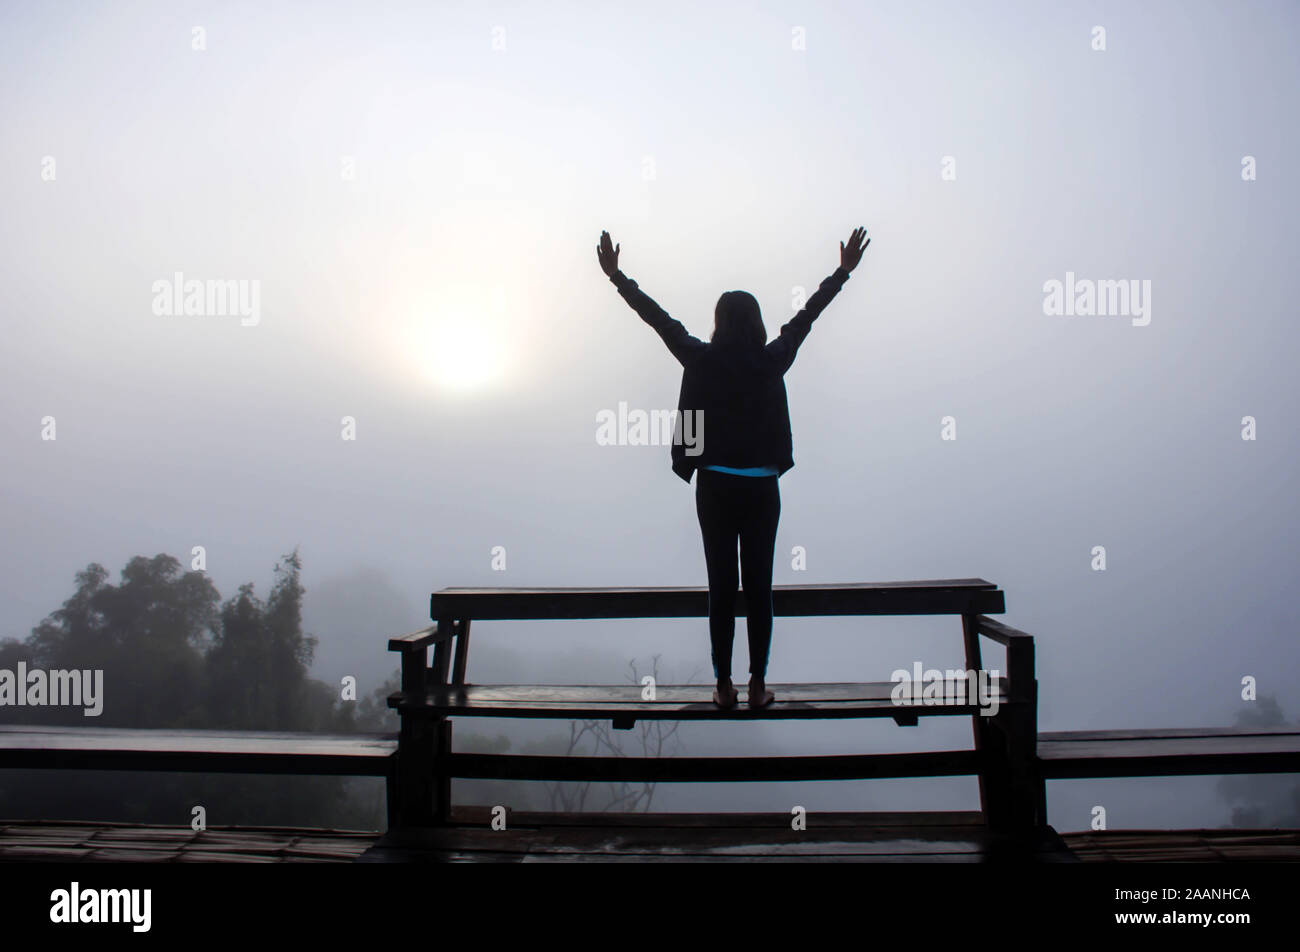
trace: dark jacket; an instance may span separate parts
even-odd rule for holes
[[[775,464],[780,475],[793,467],[792,440],[784,377],[815,320],[840,289],[850,273],[839,267],[808,298],[803,309],[781,328],[779,336],[760,348],[720,347],[692,336],[681,323],[671,317],[620,270],[610,277],[622,297],[661,337],[684,368],[671,456],[673,471],[689,484],[693,470],[708,463],[740,468]],[[693,435],[689,424],[683,432],[683,414],[697,410],[692,419],[703,423]],[[687,444],[698,440],[694,448]]]

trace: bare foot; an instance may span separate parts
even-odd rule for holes
[[[774,693],[767,689],[763,678],[752,678],[749,683],[748,703],[751,709],[763,708],[771,704],[774,700]]]
[[[719,679],[718,684],[713,695],[714,702],[719,708],[728,709],[735,707],[738,701],[738,691],[734,688],[730,679]]]

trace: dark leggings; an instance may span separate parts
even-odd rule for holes
[[[696,505],[703,538],[709,585],[708,603],[712,659],[716,678],[730,678],[735,626],[735,605],[737,590],[742,578],[746,601],[751,676],[765,678],[773,624],[771,593],[774,552],[780,506],[778,476],[750,477],[702,469],[697,472]],[[737,569],[737,544],[739,540],[739,578]]]

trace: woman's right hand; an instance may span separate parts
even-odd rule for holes
[[[864,243],[859,244],[866,235],[866,229],[860,226],[851,234],[847,247],[844,241],[840,243],[841,268],[851,273],[860,261],[867,246],[871,242],[868,237]]]
[[[603,271],[608,277],[612,277],[618,270],[618,256],[621,245],[614,245],[608,232],[602,230],[600,242],[597,246],[598,261]]]

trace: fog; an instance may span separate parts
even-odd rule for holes
[[[197,545],[223,597],[252,580],[265,593],[276,557],[301,546],[307,627],[321,639],[314,676],[374,690],[397,665],[386,637],[427,624],[428,593],[446,586],[705,585],[693,490],[670,471],[668,446],[597,445],[599,411],[676,407],[680,367],[599,270],[594,249],[603,228],[621,245],[620,268],[693,333],[707,339],[718,294],[741,287],[758,297],[770,337],[839,262],[838,245],[860,224],[872,237],[863,262],[814,326],[787,378],[796,466],[782,477],[776,584],[982,577],[1006,590],[1007,622],[1036,636],[1041,730],[1231,725],[1247,676],[1297,718],[1297,445],[1289,416],[1300,402],[1293,275],[1297,242],[1296,5],[1279,3],[745,4],[219,4],[8,5],[0,16],[0,260],[5,346],[0,347],[3,563],[0,636],[20,638],[71,594],[78,569],[167,551],[187,565]],[[469,680],[615,684],[656,655],[670,680],[710,681],[707,623],[700,621],[475,624]],[[957,619],[776,619],[769,681],[887,680],[894,668],[961,661]],[[975,780],[663,787],[660,809],[976,809]],[[890,722],[686,725],[683,752],[869,752],[969,745],[970,724],[956,720],[903,729]],[[1086,828],[1091,805],[1108,803],[1111,826],[1218,826],[1228,820],[1211,778],[1053,783],[1048,817],[1059,830]],[[1045,284],[1068,280],[1151,282],[1147,317],[1047,314]],[[183,280],[256,282],[258,311],[170,315],[156,284]],[[567,724],[460,723],[456,733],[567,732]],[[747,667],[744,620],[737,621],[737,679]]]

